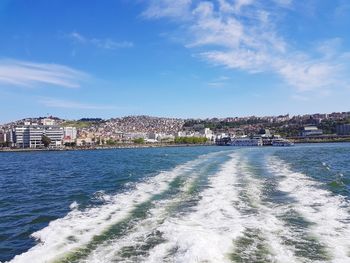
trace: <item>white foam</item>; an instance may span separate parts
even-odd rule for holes
[[[77,209],[79,206],[79,204],[75,201],[69,206],[71,210]]]
[[[265,240],[265,244],[271,254],[269,255],[272,262],[288,262],[290,263],[297,262],[297,259],[295,258],[293,249],[285,245],[281,237],[287,237],[292,238],[292,234],[289,229],[286,228],[283,222],[277,217],[281,212],[281,207],[274,206],[273,204],[268,204],[262,201],[263,194],[261,189],[264,183],[262,178],[258,178],[249,171],[247,166],[248,162],[245,161],[240,164],[240,171],[244,176],[245,181],[247,185],[245,189],[253,206],[256,208],[257,213],[246,217],[243,223],[245,227],[259,230]]]
[[[233,203],[238,200],[237,191],[235,190],[237,157],[232,156],[232,159],[225,163],[220,171],[209,179],[210,187],[200,194],[201,199],[194,212],[190,213],[183,217],[168,218],[158,229],[162,232],[167,241],[157,246],[150,251],[150,255],[145,262],[163,262],[171,250],[176,249],[171,257],[170,262],[231,262],[228,256],[229,253],[233,251],[233,240],[239,236],[243,229],[240,215]]]
[[[152,196],[160,193],[168,189],[170,182],[179,175],[184,174],[206,160],[210,156],[215,154],[202,155],[197,159],[178,166],[172,170],[167,172],[163,172],[156,176],[136,185],[134,190],[112,196],[104,196],[104,200],[108,200],[106,204],[81,211],[75,209],[76,205],[73,203],[71,207],[73,210],[63,218],[50,222],[49,226],[31,235],[40,242],[40,243],[21,255],[17,255],[11,262],[16,263],[21,262],[30,263],[48,262],[63,256],[68,252],[73,251],[89,243],[93,237],[102,233],[109,227],[126,218],[133,209],[139,204],[149,200]]]
[[[279,189],[287,193],[297,201],[293,205],[295,210],[303,216],[307,221],[314,223],[311,227],[312,232],[328,249],[333,258],[331,262],[338,263],[346,263],[350,262],[349,251],[350,253],[350,230],[349,226],[350,220],[349,202],[344,198],[340,196],[336,196],[327,190],[321,189],[322,183],[313,180],[304,174],[292,171],[287,163],[275,157],[270,157],[269,164],[270,169],[275,175],[280,177]]]
[[[157,231],[160,223],[169,215],[169,207],[183,201],[187,192],[195,181],[196,177],[192,177],[180,188],[179,194],[171,199],[159,200],[154,202],[155,207],[149,211],[147,218],[144,219],[137,223],[132,229],[128,230],[128,234],[119,238],[114,240],[110,240],[102,244],[85,259],[84,262],[95,263],[107,263],[119,260],[127,261],[126,259],[122,259],[118,254],[122,248],[129,247],[135,247],[135,248],[144,244],[151,233]]]
[[[230,255],[235,249],[234,243],[238,238],[242,237],[245,229],[254,229],[259,230],[265,239],[267,247],[271,253],[270,258],[271,262],[297,262],[293,251],[284,245],[281,236],[292,235],[275,215],[275,210],[264,205],[261,200],[262,192],[261,194],[262,181],[252,177],[252,176],[246,168],[246,163],[240,158],[238,154],[232,154],[232,159],[223,165],[221,170],[214,176],[210,177],[209,183],[209,188],[200,193],[201,199],[194,212],[182,217],[168,218],[158,229],[163,233],[167,241],[157,246],[150,251],[150,255],[146,261],[152,263],[163,262],[167,259],[170,262],[231,262]],[[249,215],[240,213],[238,208],[246,208],[252,205],[258,209],[258,214],[253,213]],[[241,190],[246,190],[252,204],[248,204],[241,200],[239,196]],[[243,186],[240,182],[240,177],[244,177],[247,184]],[[253,251],[246,251],[246,253],[253,253]],[[174,253],[170,255],[169,254],[173,249]]]

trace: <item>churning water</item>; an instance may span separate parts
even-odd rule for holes
[[[282,148],[268,148],[198,147],[62,152],[22,153],[0,153],[0,261],[21,262],[219,262],[350,262],[350,144],[316,144]]]

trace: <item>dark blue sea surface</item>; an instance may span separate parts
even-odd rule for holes
[[[350,143],[298,145],[291,147],[182,147],[52,152],[0,152],[0,261],[27,262],[350,262]]]

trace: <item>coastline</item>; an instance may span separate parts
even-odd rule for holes
[[[301,144],[301,143],[305,144],[322,143],[339,143],[350,142],[350,137],[348,136],[344,137],[335,137],[327,138],[317,137],[311,138],[313,137],[307,138],[286,138],[296,144]]]
[[[177,147],[185,147],[212,146],[216,146],[216,144],[134,144],[130,145],[128,144],[125,144],[121,145],[108,146],[88,147],[75,147],[69,148],[71,147],[59,148],[42,148],[38,149],[34,148],[6,148],[0,149],[0,153],[3,152],[47,152],[68,151],[84,151],[99,150],[122,149],[133,149],[150,148],[154,148]]]
[[[23,148],[25,149],[17,148],[0,148],[0,153],[3,152],[51,152],[74,151],[87,151],[100,150],[123,149],[132,149],[151,148],[155,148],[178,147],[199,147],[218,146],[214,143],[209,144],[208,143],[204,144],[126,144],[110,146],[85,147],[75,147],[69,148],[71,147],[59,148],[43,148],[39,149],[31,148]],[[350,138],[344,138],[336,140],[312,139],[313,138],[305,139],[290,139],[293,143],[298,144],[312,144],[335,143],[350,143]],[[270,147],[268,146],[262,146],[265,147]]]

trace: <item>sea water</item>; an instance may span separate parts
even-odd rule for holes
[[[298,145],[292,147],[193,147],[54,152],[0,153],[0,261],[8,262],[205,262],[350,262],[350,143]]]

